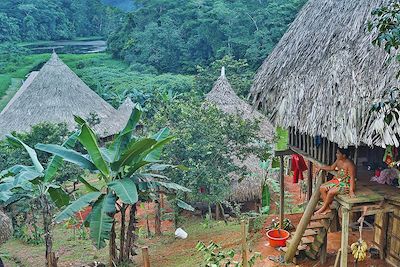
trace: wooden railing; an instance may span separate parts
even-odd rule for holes
[[[320,191],[319,189],[326,176],[326,171],[320,171],[317,177],[317,181],[315,189],[308,204],[298,225],[294,235],[287,250],[285,254],[285,262],[289,263],[292,262],[297,250],[298,245],[299,245],[301,240],[313,214],[320,198]]]

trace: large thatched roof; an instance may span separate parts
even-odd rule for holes
[[[371,104],[382,96],[384,90],[393,86],[398,86],[395,74],[398,67],[396,63],[386,64],[387,56],[385,52],[371,44],[370,34],[366,32],[366,23],[373,9],[388,2],[385,0],[309,0],[302,9],[274,50],[260,67],[251,90],[254,103],[258,108],[262,108],[270,114],[273,122],[284,127],[294,126],[301,132],[314,136],[320,135],[343,146],[365,144],[383,145],[393,143],[391,139],[392,129],[387,129],[378,123],[382,120],[380,116],[376,116],[368,122]]]
[[[259,121],[260,132],[257,135],[265,141],[271,141],[274,136],[274,128],[267,118],[259,112],[253,109],[250,104],[240,98],[235,92],[231,86],[225,74],[225,68],[223,67],[221,71],[221,75],[215,83],[212,89],[206,96],[206,100],[216,105],[221,110],[226,113],[240,116],[244,119],[253,121],[255,120]],[[230,200],[241,202],[250,201],[261,198],[262,174],[262,170],[259,165],[260,159],[254,155],[250,155],[243,161],[235,158],[234,160],[235,164],[241,167],[245,165],[252,175],[246,177],[242,180],[236,175],[231,175],[232,181],[232,190]]]
[[[76,126],[73,115],[77,115],[86,118],[90,118],[94,113],[101,122],[93,127],[100,137],[105,137],[116,133],[125,125],[129,117],[133,105],[130,100],[126,100],[117,111],[93,91],[65,64],[64,64],[54,52],[50,60],[46,63],[38,73],[32,73],[19,90],[0,114],[0,138],[13,131],[29,131],[32,126],[42,122],[49,122],[56,123],[65,122],[72,131]]]

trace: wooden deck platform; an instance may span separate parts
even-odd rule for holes
[[[341,248],[342,252],[340,262],[341,267],[347,266],[348,242],[348,237],[350,218],[350,213],[361,211],[366,207],[367,211],[366,215],[374,215],[379,214],[380,216],[384,216],[399,209],[400,205],[400,189],[392,186],[379,184],[370,182],[366,183],[359,182],[356,186],[356,192],[355,190],[356,197],[352,198],[348,195],[339,195],[335,197],[335,199],[341,207],[342,219],[342,227]],[[385,248],[383,245],[380,247],[381,255],[384,255]],[[383,244],[384,239],[380,244]],[[381,237],[385,239],[385,236]]]

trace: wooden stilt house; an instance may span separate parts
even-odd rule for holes
[[[334,162],[337,147],[349,147],[352,151],[352,158],[357,167],[356,198],[351,198],[346,195],[340,195],[335,198],[336,210],[341,218],[341,255],[337,262],[343,267],[348,265],[348,243],[349,225],[352,215],[356,219],[360,216],[359,211],[366,209],[366,215],[374,215],[375,245],[380,251],[380,257],[395,266],[400,266],[400,189],[395,186],[371,182],[370,178],[375,175],[374,170],[382,167],[385,150],[388,146],[399,147],[400,128],[397,115],[399,111],[386,104],[388,100],[397,98],[390,89],[399,85],[396,74],[400,66],[394,61],[388,62],[386,53],[371,44],[371,38],[366,30],[366,25],[372,10],[388,2],[384,0],[348,0],[309,0],[305,5],[271,54],[267,58],[257,73],[251,92],[254,106],[268,114],[274,124],[287,128],[289,132],[289,150],[276,152],[283,163],[283,156],[294,153],[302,154],[311,164],[329,165]],[[285,261],[292,261],[300,251],[304,250],[307,256],[314,259],[319,258],[323,264],[326,260],[327,236],[328,231],[335,231],[338,225],[338,217],[333,213],[326,216],[313,216],[319,197],[319,185],[335,173],[329,174],[324,173],[315,178],[310,171],[308,182],[309,201],[302,218],[290,242],[286,248]],[[281,170],[281,208],[284,200],[283,170]],[[284,217],[283,208],[281,210],[281,221]]]

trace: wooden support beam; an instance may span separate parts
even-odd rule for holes
[[[389,213],[383,213],[382,216],[382,227],[380,232],[379,245],[380,255],[380,259],[385,259],[386,255],[386,250],[387,234],[389,218]]]
[[[320,193],[319,188],[322,183],[322,176],[326,175],[326,171],[321,171],[318,176],[316,188],[310,200],[296,229],[296,231],[285,254],[285,262],[288,263],[292,262],[297,250],[297,248],[314,212],[316,206],[318,202],[320,197]]]
[[[288,131],[289,133],[289,139],[288,142],[289,140],[289,145],[292,145],[292,127],[289,127]]]
[[[326,138],[323,138],[322,141],[322,155],[321,162],[324,162],[322,163],[326,164],[326,144],[327,142]]]
[[[295,152],[289,148],[289,149],[284,150],[280,151],[274,151],[274,156],[276,157],[281,156],[285,156],[294,154],[297,152]]]
[[[305,137],[305,145],[304,152],[308,154],[309,152],[309,139],[307,134]]]
[[[150,267],[150,259],[147,245],[146,247],[143,247],[142,250],[143,263],[144,267]]]
[[[341,244],[341,254],[340,267],[347,267],[348,249],[348,245],[349,225],[349,210],[343,207],[342,208],[342,225]]]
[[[320,262],[322,265],[326,264],[327,258],[327,235],[328,237],[327,233],[328,229],[324,230],[326,231],[326,235],[324,237],[323,243],[321,247],[320,254]]]
[[[241,222],[241,223],[242,241],[241,239],[242,245],[242,266],[244,267],[248,267],[248,256],[247,239],[246,223],[243,219]]]
[[[280,211],[279,215],[280,219],[280,228],[283,229],[284,221],[284,160],[283,156],[280,156]]]
[[[313,165],[312,161],[308,161],[308,171],[307,188],[307,200],[310,200],[312,195],[312,189],[313,179],[313,175],[312,171],[313,169]]]
[[[327,145],[326,143],[327,150],[326,155],[326,162],[324,162],[328,165],[331,165],[331,143],[328,139],[327,141]]]
[[[336,158],[336,153],[337,147],[336,143],[333,143],[332,141],[332,147],[333,145],[332,150],[332,159],[331,164],[333,164],[335,162]],[[343,250],[342,252],[344,253]]]

